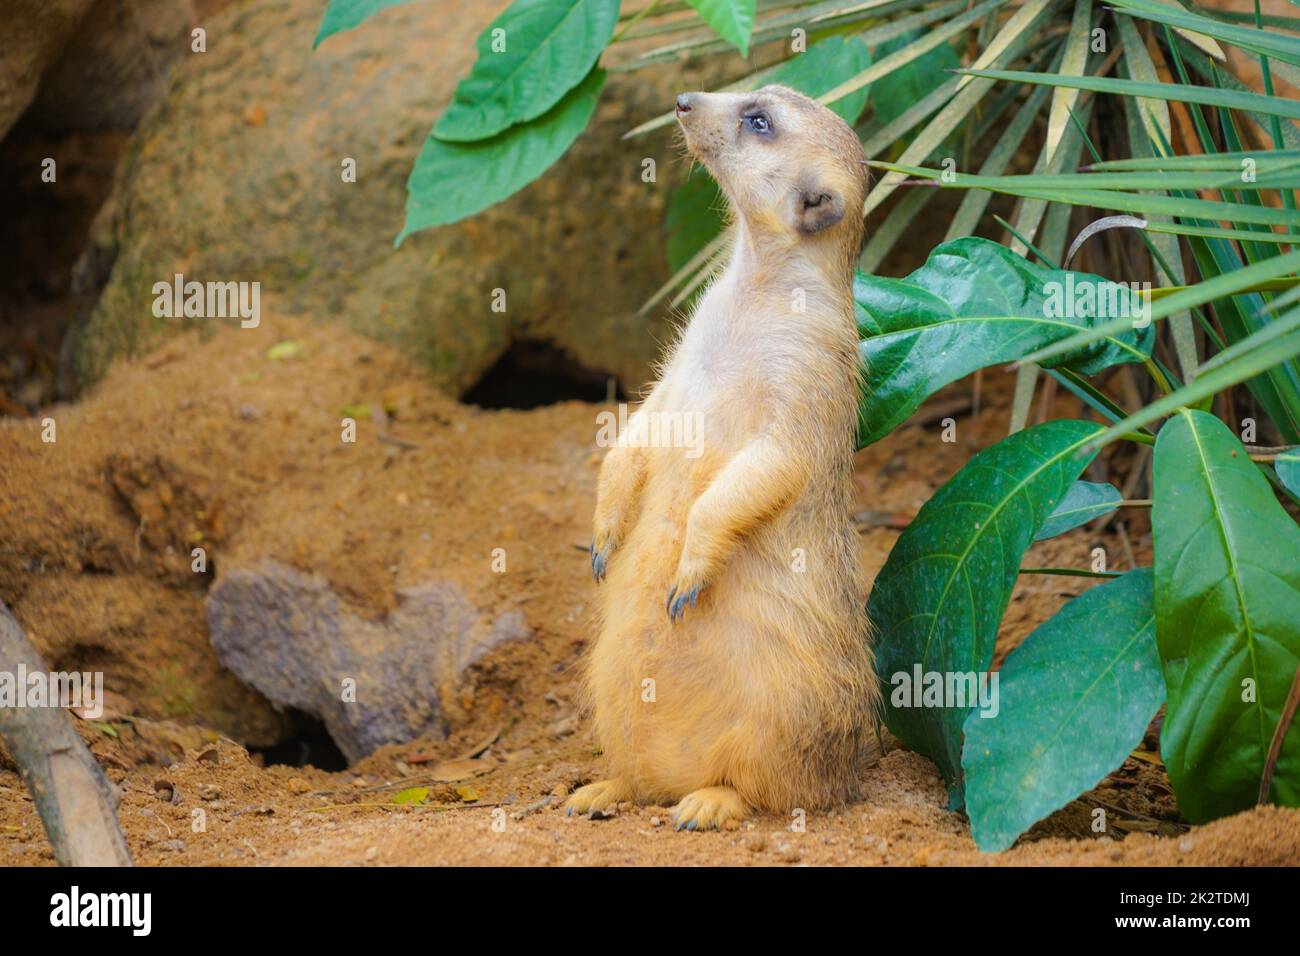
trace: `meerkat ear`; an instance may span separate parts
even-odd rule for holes
[[[841,220],[844,214],[844,200],[838,192],[815,184],[799,190],[796,202],[795,224],[798,231],[805,235],[814,235],[832,226]]]

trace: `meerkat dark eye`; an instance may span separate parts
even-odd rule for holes
[[[772,123],[769,116],[765,112],[758,111],[747,113],[743,117],[744,128],[758,135],[770,135],[773,131]]]

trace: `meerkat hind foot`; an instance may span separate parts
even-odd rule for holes
[[[747,815],[748,807],[735,789],[724,786],[702,788],[689,793],[671,810],[677,830],[695,830],[720,829],[730,820],[740,821]]]
[[[565,805],[566,815],[592,813],[605,810],[622,801],[630,799],[632,795],[631,789],[622,778],[612,778],[591,783],[577,789],[568,799]]]

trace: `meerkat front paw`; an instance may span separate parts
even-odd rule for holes
[[[730,820],[740,821],[746,816],[748,809],[744,801],[736,790],[730,787],[720,786],[699,789],[687,794],[675,807],[671,808],[676,830],[697,830],[720,829]]]
[[[687,605],[697,607],[700,593],[708,586],[707,573],[702,567],[697,567],[684,559],[679,564],[674,583],[671,587],[665,604],[665,608],[671,621],[675,623],[681,620],[684,616]]]
[[[596,540],[593,539],[590,549],[591,566],[594,579],[597,583],[603,582],[606,575],[608,558],[613,548],[613,543],[606,539],[598,551]]]
[[[622,778],[612,778],[586,785],[575,791],[566,801],[565,810],[567,816],[585,813],[589,814],[599,811],[603,811],[620,802],[631,798],[632,790]]]

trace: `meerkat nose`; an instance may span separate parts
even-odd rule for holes
[[[680,115],[691,111],[691,94],[687,93],[683,93],[678,95],[676,99],[676,113]]]

